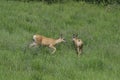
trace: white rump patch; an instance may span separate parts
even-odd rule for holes
[[[34,35],[33,38],[34,41],[36,41],[36,35]]]

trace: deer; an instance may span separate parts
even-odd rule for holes
[[[80,39],[78,39],[78,34],[73,34],[72,40],[75,46],[76,51],[77,49],[77,54],[78,56],[81,55],[81,54],[83,50],[83,41]]]
[[[56,51],[56,47],[54,46],[62,42],[66,42],[61,33],[60,37],[57,39],[49,38],[42,35],[36,34],[34,35],[33,36],[33,41],[29,46],[29,48],[36,46],[37,46],[41,45],[46,46],[52,49],[53,49],[52,53],[53,55]]]

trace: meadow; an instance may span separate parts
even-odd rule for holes
[[[120,78],[120,6],[115,4],[106,6],[93,4],[89,4],[84,2],[71,2],[60,4],[57,3],[53,4],[48,4],[41,2],[32,2],[26,3],[28,2],[10,1],[1,1],[0,2],[0,80],[119,80]],[[27,48],[25,54],[24,51],[25,47],[32,41],[32,36],[35,34],[40,34],[49,37],[54,38],[58,38],[60,33],[62,33],[67,42],[56,45],[57,50],[55,54],[51,54],[51,50],[47,47],[42,46],[37,48],[30,48],[32,49]],[[72,40],[72,33],[78,33],[80,38],[83,40],[84,44],[83,53],[79,58],[76,54]]]

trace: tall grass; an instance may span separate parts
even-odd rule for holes
[[[8,1],[18,1],[29,2],[33,1],[40,2],[44,2],[49,4],[56,3],[63,3],[76,2],[82,2],[80,1],[84,2],[82,1],[89,3],[102,4],[108,5],[109,4],[120,4],[120,1],[118,0],[5,0]]]
[[[104,7],[99,5],[92,4],[88,4],[83,2],[75,3],[72,2],[63,4],[53,4],[49,5],[39,2],[32,2],[28,3],[12,1],[1,1],[0,4],[0,80],[57,80],[119,80],[120,76],[119,75],[120,65],[119,61],[120,61],[119,55],[120,49],[119,50],[120,42],[120,36],[119,38],[120,30],[120,25],[119,21],[120,17],[120,5],[111,5]],[[24,55],[23,50],[28,43],[32,41],[32,35],[37,33],[49,37],[58,38],[60,33],[63,33],[65,38],[66,38],[67,42],[66,44],[60,44],[56,46],[57,50],[55,54],[51,55],[51,50],[48,48],[43,46],[38,48],[27,49]],[[77,57],[74,47],[72,43],[72,33],[78,33],[80,38],[84,41],[84,48],[83,55]]]

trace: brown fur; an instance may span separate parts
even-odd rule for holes
[[[77,35],[73,35],[73,41],[75,45],[75,47],[77,51],[78,56],[82,53],[83,47],[83,41],[82,40],[77,38]]]
[[[61,37],[57,39],[50,38],[44,37],[46,36],[38,35],[39,34],[33,36],[33,40],[34,40],[32,44],[31,43],[29,47],[37,46],[38,45],[42,45],[47,46],[53,49],[53,53],[52,51],[53,54],[56,50],[55,45],[62,42],[66,42],[65,41],[62,37],[62,34]]]

